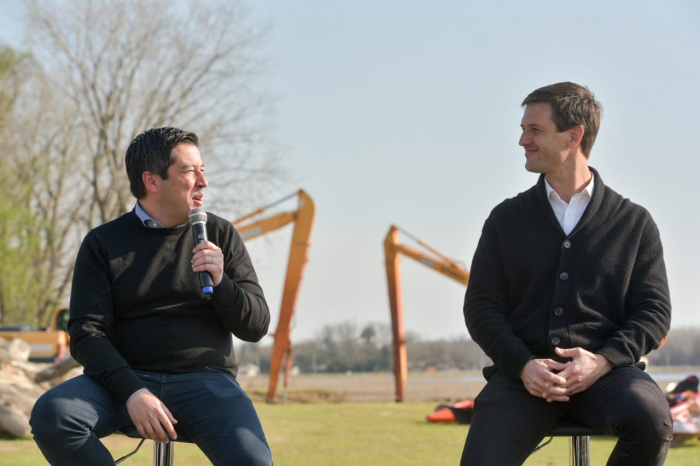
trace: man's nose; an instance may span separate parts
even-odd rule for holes
[[[208,182],[204,173],[205,172],[199,172],[200,174],[198,181],[198,184],[203,187],[207,187],[208,186]]]
[[[521,146],[525,146],[529,144],[531,142],[531,138],[528,136],[526,132],[523,132],[519,140],[519,145]]]

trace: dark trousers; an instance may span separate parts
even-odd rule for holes
[[[634,365],[613,370],[600,379],[586,391],[572,396],[569,402],[548,402],[527,392],[522,382],[498,372],[489,381],[475,401],[474,415],[464,448],[461,464],[470,466],[521,465],[534,449],[561,418],[568,415],[605,434],[617,437],[618,441],[608,461],[608,465],[663,465],[672,436],[672,418],[664,394],[650,376]]]
[[[174,428],[196,443],[214,465],[272,465],[271,453],[253,404],[230,374],[206,368],[199,371],[185,374],[165,374],[142,371],[134,371],[150,391],[166,405],[178,422]],[[57,386],[44,394],[35,404],[30,422],[35,440],[49,463],[53,465],[114,465],[114,458],[99,439],[133,425],[124,404],[118,402],[110,392],[98,382],[82,374]]]

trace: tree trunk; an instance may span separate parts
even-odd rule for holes
[[[8,344],[5,340],[0,339],[0,372],[0,431],[15,437],[24,437],[30,434],[29,418],[36,400],[52,385],[70,376],[76,375],[81,371],[74,368],[78,365],[70,356],[54,366],[46,363],[40,364],[28,362],[29,346],[26,342],[16,339]],[[42,387],[37,381],[46,382]]]
[[[20,438],[29,435],[30,431],[29,419],[28,415],[10,401],[5,401],[0,403],[0,431],[4,431],[15,437]]]
[[[80,364],[69,355],[56,364],[49,367],[39,372],[34,379],[37,383],[41,383],[51,381],[64,375],[74,368],[80,367]]]

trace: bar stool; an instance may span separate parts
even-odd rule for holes
[[[178,436],[176,441],[171,441],[167,443],[159,442],[154,441],[153,466],[173,466],[174,462],[174,450],[175,442],[193,443],[192,441],[181,433],[177,432]],[[137,452],[145,439],[139,433],[135,426],[130,427],[122,430],[119,432],[131,438],[141,439],[141,442],[133,452],[119,459],[115,463],[115,465],[120,463]]]
[[[590,466],[590,436],[604,435],[604,434],[581,423],[569,417],[565,417],[546,435],[550,437],[548,441],[536,448],[533,453],[538,451],[551,442],[553,437],[570,437],[570,466]]]

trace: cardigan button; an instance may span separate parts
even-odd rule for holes
[[[554,337],[551,339],[551,343],[555,346],[559,345],[561,341],[560,338],[556,337]]]
[[[563,310],[561,307],[557,307],[554,311],[554,314],[557,316],[562,316],[564,311]]]
[[[568,280],[569,276],[570,275],[566,272],[562,272],[560,275],[560,279],[566,281],[564,280]]]
[[[563,244],[566,249],[572,248],[571,247],[571,242],[569,240],[565,240]]]

